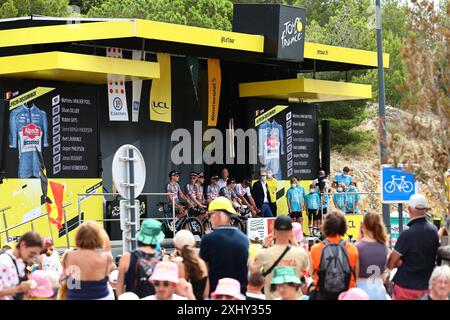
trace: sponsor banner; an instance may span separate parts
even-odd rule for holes
[[[170,54],[158,53],[157,55],[157,59],[160,66],[160,78],[152,80],[150,96],[150,120],[171,123],[172,114],[171,79],[171,58]]]
[[[42,154],[49,178],[92,178],[97,177],[97,156],[98,152],[97,129],[96,91],[87,87],[79,87],[72,89],[61,89],[57,88],[42,90],[35,87],[35,82],[17,82],[9,81],[4,83],[6,88],[19,92],[35,92],[33,100],[27,100],[9,112],[8,119],[9,146],[2,156],[6,157],[5,170],[9,178],[39,178],[39,153]],[[9,101],[14,101],[24,95],[23,94]]]
[[[138,122],[139,120],[139,113],[141,101],[142,83],[143,81],[137,78],[133,77],[132,82],[132,122]],[[132,59],[135,60],[142,60],[142,51],[138,50],[133,50],[132,55]],[[145,61],[145,56],[144,59]]]
[[[274,176],[277,180],[288,180],[294,176],[298,177],[302,180],[311,180],[315,179],[318,171],[319,157],[318,129],[317,110],[313,105],[307,104],[291,103],[284,105],[278,105],[277,101],[269,100],[252,100],[250,103],[250,126],[257,130],[258,140],[257,148],[259,164],[254,168],[257,173],[260,167],[272,169]]]
[[[220,96],[221,88],[221,74],[220,59],[208,59],[208,120],[207,125],[213,127],[217,126],[217,121],[219,109]]]
[[[108,95],[109,113],[109,117],[110,121],[128,121],[128,110],[126,96],[125,80],[125,76],[121,75],[114,75],[110,74],[107,76],[108,84]],[[122,51],[120,48],[108,47],[106,51],[106,56],[109,57],[122,59]]]
[[[78,219],[77,194],[82,193],[101,193],[101,189],[102,183],[101,179],[50,179],[49,183],[53,191],[54,208],[50,213],[49,219],[46,215],[33,221],[33,226],[34,230],[44,237],[52,237],[56,247],[67,247],[66,230],[66,225],[69,232],[69,238],[71,247],[75,245],[74,238],[75,231],[79,224]],[[10,210],[6,211],[7,226],[10,227],[38,216],[47,213],[47,206],[42,200],[42,196],[41,187],[39,179],[9,179],[0,184],[0,203],[5,206],[11,206]],[[82,216],[84,220],[93,219],[103,219],[103,199],[100,195],[82,199],[80,206]],[[27,223],[19,227],[13,229],[8,232],[9,238],[19,237],[26,232],[32,230],[31,223]],[[57,202],[62,202],[65,212],[67,220],[64,220],[64,211],[59,212]],[[5,232],[0,237],[2,245],[7,241]],[[0,230],[5,229],[4,221],[0,218]],[[60,216],[60,228],[56,225]]]

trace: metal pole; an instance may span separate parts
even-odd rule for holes
[[[386,124],[385,111],[385,94],[384,71],[383,54],[382,31],[381,3],[381,0],[376,0],[376,13],[377,35],[377,46],[378,68],[378,76],[379,98],[379,128],[380,150],[380,163],[385,165],[388,161]],[[382,204],[383,219],[387,229],[388,235],[390,235],[391,229],[390,216],[390,212],[389,205],[385,204]]]
[[[70,247],[70,243],[68,227],[68,223],[66,214],[66,210],[67,209],[63,208],[64,219],[65,223],[65,229],[66,237],[67,249],[71,248]]]
[[[172,203],[173,219],[173,227],[172,225],[173,231],[173,238],[175,237],[176,229],[176,223],[175,206],[175,201],[173,196],[171,197],[172,199]]]
[[[131,250],[135,250],[137,246],[136,237],[136,217],[135,194],[135,189],[134,182],[135,184],[134,173],[134,150],[131,148],[128,149],[128,153],[129,161],[128,160],[129,168],[129,173],[130,195],[130,212],[131,240]]]
[[[399,235],[403,230],[403,205],[404,204],[400,203],[398,205],[398,211],[399,227]]]
[[[49,227],[50,233],[51,238],[53,243],[54,243],[54,240],[52,231],[51,224],[49,219],[49,215],[47,211],[47,219]]]
[[[5,229],[9,228],[8,227],[7,224],[5,211],[3,211],[3,217]],[[6,233],[6,243],[9,242],[9,234],[7,230]]]
[[[81,226],[82,221],[81,216],[81,199],[79,193],[77,196],[78,215],[79,225],[77,226]]]

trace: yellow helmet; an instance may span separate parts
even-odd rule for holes
[[[236,212],[231,201],[227,198],[222,196],[217,198],[210,202],[208,209],[210,211],[225,211],[229,213],[230,214],[236,214]]]

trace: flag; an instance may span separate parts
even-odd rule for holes
[[[62,227],[63,211],[63,203],[64,185],[51,181],[49,182],[46,174],[46,170],[42,155],[42,153],[36,148],[38,154],[39,164],[39,176],[41,184],[42,194],[42,199],[41,203],[45,203],[49,221],[56,226],[59,231]],[[50,186],[50,193],[49,190],[49,184]]]
[[[187,64],[190,72],[194,90],[195,95],[198,105],[199,103],[199,96],[198,92],[199,80],[199,61],[197,57],[191,56],[187,56],[186,59]]]

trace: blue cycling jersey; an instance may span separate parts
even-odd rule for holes
[[[42,152],[42,147],[48,147],[48,123],[46,113],[33,104],[30,108],[25,105],[20,106],[11,111],[9,119],[9,143],[11,148],[18,148],[19,152],[19,161],[18,178],[22,178],[39,177],[39,157],[38,152]]]

